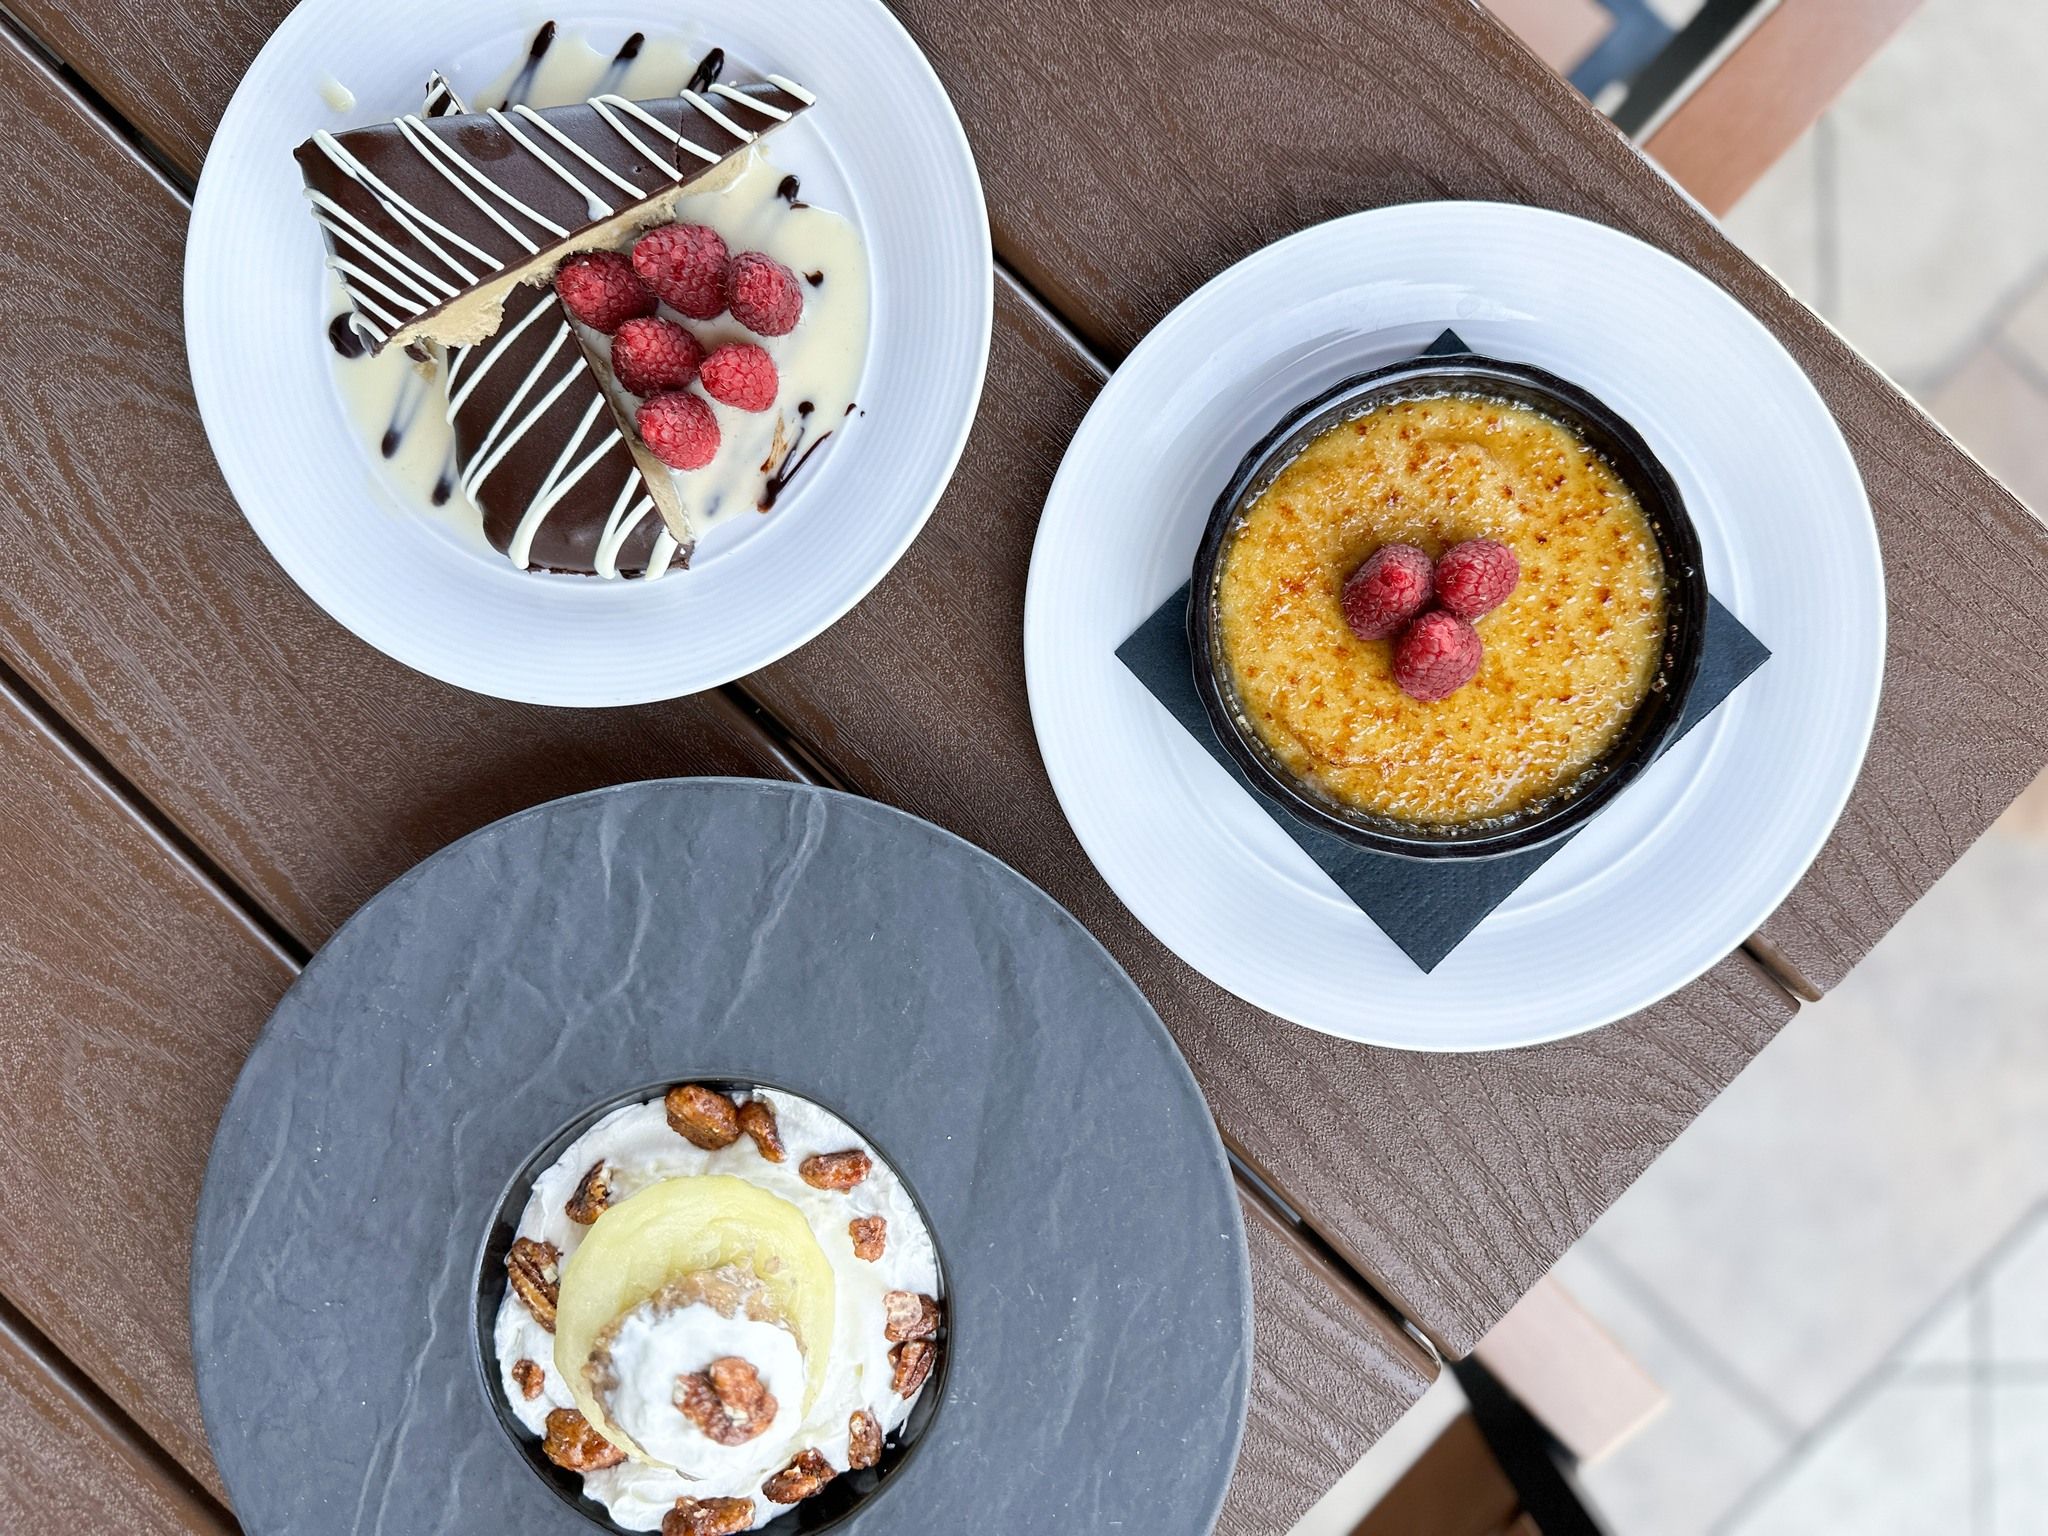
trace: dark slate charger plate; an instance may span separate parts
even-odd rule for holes
[[[192,1325],[199,1394],[212,1446],[243,1527],[254,1535],[589,1532],[599,1528],[534,1475],[499,1422],[477,1364],[474,1306],[479,1259],[506,1184],[556,1130],[629,1088],[700,1077],[772,1081],[831,1105],[876,1142],[921,1199],[946,1264],[951,1334],[942,1398],[914,1452],[835,1531],[1025,1533],[1117,1529],[1197,1536],[1214,1526],[1247,1411],[1252,1326],[1246,1249],[1227,1159],[1193,1078],[1151,1007],[1096,941],[1048,897],[998,861],[935,827],[875,803],[814,789],[734,779],[627,785],[559,802],[496,823],[424,862],[372,900],[311,962],[259,1038],[221,1120],[201,1197],[193,1256]]]

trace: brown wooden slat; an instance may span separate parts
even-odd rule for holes
[[[14,46],[0,46],[0,93],[19,103],[19,122],[0,147],[0,262],[37,280],[14,285],[0,339],[0,655],[277,919],[313,943],[388,880],[434,849],[508,812],[567,793],[630,779],[690,774],[794,776],[771,740],[720,692],[654,707],[608,711],[553,710],[500,703],[438,684],[372,651],[322,614],[277,567],[251,533],[221,480],[193,405],[183,361],[179,260],[187,217],[181,200]]]
[[[188,398],[147,401],[161,456],[188,465],[180,478],[154,465],[151,505],[178,508],[154,544],[163,559],[149,588],[95,589],[70,565],[16,586],[9,624],[39,638],[20,658],[68,709],[67,718],[256,891],[285,893],[274,905],[283,925],[310,947],[391,871],[468,825],[557,793],[563,753],[594,783],[704,764],[638,756],[701,742],[707,718],[695,704],[638,712],[650,741],[607,728],[623,716],[531,711],[451,738],[436,761],[458,768],[413,815],[392,811],[333,780],[314,759],[371,726],[376,746],[349,740],[341,771],[352,781],[390,761],[417,768],[422,726],[390,701],[410,688],[432,714],[498,709],[380,664],[317,617],[261,558],[207,463]],[[244,955],[192,943],[193,962],[222,984],[255,965],[254,994],[233,1004],[202,987],[188,994],[212,1028],[181,1031],[174,1051],[179,1076],[123,1080],[126,1095],[156,1093],[143,1110],[125,1101],[119,1124],[134,1146],[88,1142],[112,1181],[138,1179],[175,1205],[107,1235],[100,1263],[109,1273],[142,1275],[136,1295],[94,1292],[92,1266],[77,1262],[64,1272],[82,1288],[70,1312],[58,1310],[62,1283],[37,1291],[38,1312],[59,1311],[66,1343],[180,1459],[210,1478],[184,1354],[184,1280],[191,1207],[219,1104],[289,967],[253,930],[223,914]],[[1290,1496],[1276,1475],[1301,1429],[1272,1414],[1315,1418],[1329,1446],[1359,1451],[1419,1391],[1427,1376],[1345,1281],[1290,1257],[1258,1228],[1259,1382],[1287,1381],[1287,1399],[1263,1391],[1247,1443],[1260,1475],[1233,1502],[1232,1530],[1252,1531]],[[174,289],[181,213],[174,195],[101,134],[29,61],[0,48],[0,89],[14,89],[40,134],[22,155],[45,168],[22,192],[48,204],[23,232],[91,239],[95,206],[113,205],[136,235],[113,320],[165,348],[179,343],[149,295]],[[16,370],[24,408],[12,426],[31,460],[0,506],[30,536],[41,508],[79,507],[68,543],[109,556],[94,505],[138,493],[116,455],[64,435],[49,403],[64,382],[41,351]],[[26,1202],[77,1193],[56,1179],[96,1122],[21,1114],[17,1125],[44,1176],[14,1192]],[[60,271],[36,327],[76,342],[112,298],[91,271]],[[143,1027],[123,1011],[123,992],[108,988],[72,1008],[117,1048]],[[732,771],[777,772],[734,707],[708,717],[736,741]],[[274,691],[324,688],[338,668],[355,681],[322,696],[320,718],[276,720]],[[214,660],[210,687],[195,673],[174,701],[153,690],[157,672],[198,654]],[[51,881],[50,920],[65,923],[66,857],[23,853]],[[240,587],[209,580],[208,562],[237,568],[241,583],[267,581],[262,619],[243,610]],[[277,816],[271,752],[282,752],[294,778],[292,814]],[[101,665],[127,670],[133,689],[105,697],[84,680]],[[136,841],[156,847],[138,822],[123,839],[97,838],[109,858],[134,856]],[[220,798],[193,793],[165,762],[189,763]],[[187,743],[183,719],[218,720],[222,729]],[[53,809],[56,831],[85,837],[95,829]],[[24,964],[45,964],[50,944],[30,944]],[[366,723],[360,712],[375,695],[388,715]],[[513,737],[513,758],[492,757],[498,734]],[[94,884],[120,890],[120,870],[109,867]],[[148,1371],[125,1368],[149,1339]],[[392,814],[404,821],[387,839],[375,830]],[[245,662],[257,669],[253,689],[234,674]],[[48,432],[47,471],[32,462]],[[185,972],[166,965],[162,985],[175,985]],[[244,819],[234,796],[264,808]],[[61,1268],[69,1249],[43,1256]],[[1321,1491],[1302,1485],[1303,1508]],[[113,1184],[101,1203],[120,1208]]]
[[[79,1383],[67,1362],[51,1357],[42,1343],[16,1319],[0,1313],[0,1420],[7,1428],[0,1440],[0,1529],[16,1532],[60,1530],[86,1536],[136,1536],[156,1532],[201,1536],[234,1536],[236,1527],[220,1506],[179,1473],[162,1465],[153,1448],[140,1444],[116,1410],[111,1413],[88,1383]]]
[[[1425,1389],[1438,1373],[1436,1363],[1386,1316],[1364,1299],[1255,1197],[1244,1201],[1261,1343],[1254,1360],[1251,1419],[1216,1536],[1275,1536],[1293,1526]],[[1347,1383],[1342,1416],[1318,1411],[1334,1375]]]
[[[0,772],[8,811],[0,825],[0,1160],[0,1272],[8,1298],[147,1432],[218,1495],[192,1384],[186,1309],[191,1222],[212,1131],[247,1046],[292,975],[291,965],[212,889],[198,882],[7,696],[0,697]]]

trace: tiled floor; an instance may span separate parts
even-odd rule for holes
[[[2042,781],[1919,905],[1833,995],[1803,1013],[1564,1260],[1559,1277],[1672,1394],[1669,1410],[1583,1478],[1614,1536],[2040,1536],[2048,1531],[2048,966],[2048,780]],[[2032,507],[2048,511],[2048,51],[2048,4],[2030,0],[1927,0],[1915,19],[1727,221],[1730,233],[1891,376]],[[1405,1460],[1399,1440],[1336,1489],[1296,1536],[1340,1536]],[[1453,1392],[1433,1392],[1401,1430],[1421,1442],[1456,1406]]]

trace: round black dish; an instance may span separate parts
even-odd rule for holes
[[[1525,851],[1566,835],[1598,813],[1675,741],[1703,651],[1708,595],[1698,537],[1674,481],[1631,425],[1587,391],[1533,366],[1470,354],[1422,356],[1349,378],[1294,409],[1245,456],[1214,506],[1196,556],[1187,621],[1195,684],[1215,735],[1250,781],[1298,820],[1363,848],[1414,859],[1477,859]],[[1289,773],[1242,715],[1221,643],[1215,604],[1223,552],[1247,509],[1310,442],[1331,428],[1390,402],[1456,393],[1499,398],[1531,408],[1561,423],[1604,457],[1638,498],[1658,543],[1667,580],[1665,653],[1652,690],[1608,755],[1574,785],[1523,813],[1470,826],[1435,827],[1373,816],[1325,798]]]
[[[721,1092],[749,1092],[760,1086],[794,1094],[782,1084],[710,1073],[646,1085],[613,1095],[579,1115],[539,1146],[508,1184],[485,1231],[477,1275],[472,1321],[479,1384],[500,1424],[527,1465],[553,1493],[600,1530],[627,1534],[597,1501],[584,1496],[581,1477],[550,1462],[541,1451],[541,1442],[515,1418],[505,1397],[494,1338],[495,1324],[508,1287],[505,1263],[533,1185],[586,1132],[615,1110],[657,1099],[678,1081],[695,1082]],[[904,1465],[930,1427],[944,1398],[953,1340],[949,1319],[938,1335],[940,1350],[932,1376],[904,1424],[889,1437],[880,1460],[870,1468],[840,1473],[817,1494],[793,1506],[760,1529],[760,1536],[823,1536],[869,1503]],[[945,1255],[934,1232],[941,1301],[947,1294]],[[852,1128],[874,1145],[884,1161],[902,1178],[887,1150],[857,1125]],[[932,1223],[907,1178],[902,1183],[930,1233]],[[845,1121],[846,1117],[836,1106],[812,1098]]]
[[[691,1079],[773,1084],[825,1105],[871,1140],[914,1192],[943,1256],[950,1334],[926,1432],[874,1495],[843,1515],[833,1536],[1119,1530],[1194,1536],[1212,1529],[1236,1458],[1249,1392],[1252,1329],[1248,1254],[1229,1165],[1199,1089],[1158,1017],[1097,941],[1041,891],[982,851],[899,811],[831,791],[746,780],[694,779],[623,786],[549,804],[493,824],[427,860],[372,899],[307,965],[253,1048],[221,1120],[199,1204],[192,1269],[193,1350],[207,1433],[243,1529],[264,1536],[597,1536],[588,1512],[536,1477],[479,1378],[479,1283],[494,1217],[548,1140],[627,1090]]]

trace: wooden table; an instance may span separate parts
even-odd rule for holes
[[[1252,1422],[1221,1530],[1282,1533],[1435,1375],[1476,1341],[1800,1007],[1835,983],[2048,760],[2048,534],[1913,407],[1751,262],[1599,117],[1465,0],[1137,0],[1113,10],[1072,0],[897,3],[949,86],[980,156],[999,253],[995,347],[981,416],[954,484],[910,555],[857,612],[793,657],[728,689],[662,706],[586,715],[500,704],[435,685],[368,650],[316,611],[270,562],[228,497],[205,444],[184,372],[178,289],[187,199],[214,124],[288,0],[14,0],[23,31],[0,31],[0,91],[18,106],[0,157],[0,249],[8,263],[0,506],[0,767],[10,811],[0,843],[0,1142],[0,1402],[11,1408],[0,1513],[69,1509],[88,1480],[87,1521],[107,1529],[232,1529],[196,1413],[185,1317],[190,1220],[213,1124],[253,1035],[305,956],[382,883],[454,837],[517,808],[600,784],[656,775],[738,773],[829,783],[900,804],[994,850],[1078,913],[1140,981],[1189,1057],[1239,1165],[1260,1308]],[[1584,1039],[1481,1058],[1425,1058],[1345,1044],[1281,1024],[1209,985],[1140,930],[1090,867],[1059,812],[1033,746],[1020,658],[1023,577],[1036,516],[1062,448],[1111,365],[1178,299],[1229,261],[1296,227],[1363,206],[1432,197],[1491,197],[1563,207],[1661,244],[1727,287],[1783,339],[1837,411],[1868,484],[1889,555],[1892,653],[1877,741],[1851,807],[1810,875],[1753,940],[1665,1003]]]

